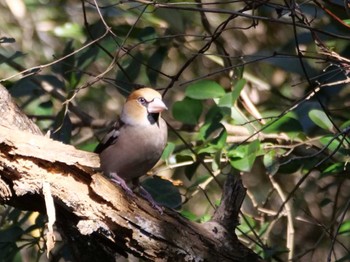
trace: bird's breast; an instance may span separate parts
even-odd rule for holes
[[[147,128],[134,127],[130,126],[121,130],[118,138],[115,144],[112,145],[105,149],[100,155],[102,168],[105,173],[116,172],[118,176],[128,181],[146,174],[157,162],[160,158],[167,141],[166,123],[165,125],[164,119],[159,125],[155,124]]]

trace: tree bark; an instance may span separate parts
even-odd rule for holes
[[[95,257],[99,261],[113,261],[116,253],[124,255],[131,254],[149,261],[261,261],[258,256],[239,242],[234,232],[238,219],[238,212],[245,193],[240,180],[228,179],[225,188],[222,205],[209,223],[199,224],[187,220],[174,211],[167,209],[161,214],[142,198],[129,196],[120,188],[113,184],[98,172],[99,164],[99,156],[93,153],[77,150],[73,146],[54,141],[42,135],[38,127],[23,114],[13,102],[6,90],[0,85],[0,201],[18,208],[46,212],[43,197],[43,183],[49,184],[57,215],[56,226],[62,232],[66,241],[75,242],[71,247],[77,261],[94,261]]]

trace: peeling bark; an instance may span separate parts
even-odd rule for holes
[[[161,214],[150,206],[148,202],[141,198],[127,196],[123,190],[113,184],[98,172],[99,164],[99,159],[96,154],[77,150],[72,146],[61,143],[41,135],[40,130],[18,110],[6,111],[16,115],[9,117],[10,122],[3,117],[0,121],[0,201],[13,206],[31,210],[44,211],[42,190],[43,182],[49,183],[58,214],[57,221],[58,227],[63,230],[67,241],[75,241],[75,246],[79,261],[92,261],[93,252],[98,249],[100,261],[113,261],[115,253],[126,255],[130,253],[149,261],[259,261],[259,257],[239,242],[234,233],[234,227],[237,223],[238,211],[245,193],[243,186],[238,181],[228,180],[226,188],[231,188],[236,185],[236,197],[230,197],[222,202],[229,206],[220,208],[214,216],[214,220],[205,224],[194,223],[180,216],[177,212],[167,209]],[[4,112],[4,104],[12,103],[9,96],[0,95],[0,112]],[[12,121],[19,117],[24,117],[24,121]],[[81,250],[85,244],[90,248]],[[5,92],[0,85],[0,93]],[[227,207],[234,205],[234,210]],[[233,219],[234,223],[228,222]],[[19,128],[18,123],[22,123]]]

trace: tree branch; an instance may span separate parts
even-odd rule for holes
[[[104,253],[107,261],[113,261],[115,253],[125,254],[130,253],[147,260],[156,261],[259,261],[258,257],[252,251],[240,244],[234,233],[234,228],[226,228],[220,224],[220,219],[204,224],[198,224],[187,220],[174,211],[167,209],[161,214],[142,198],[127,196],[123,190],[113,184],[98,172],[99,162],[98,154],[77,150],[73,146],[64,144],[43,136],[29,119],[19,122],[27,123],[20,128],[14,122],[6,119],[26,118],[19,110],[6,111],[14,116],[0,119],[0,202],[24,209],[45,212],[43,201],[43,182],[49,183],[55,203],[57,218],[57,227],[63,231],[67,241],[77,241],[73,246],[84,245],[89,246],[90,251],[98,250]],[[6,110],[3,105],[13,102],[9,96],[0,95],[0,111]],[[79,261],[91,260],[93,255],[87,249],[83,249],[84,254],[80,254]],[[244,194],[244,190],[238,188],[237,194]],[[6,91],[0,87],[1,94]]]

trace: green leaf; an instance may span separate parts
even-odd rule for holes
[[[206,113],[205,120],[205,124],[200,127],[198,138],[201,140],[205,140],[210,139],[209,136],[219,129],[224,128],[222,124],[219,122],[221,121],[223,117],[221,109],[217,106],[215,105]]]
[[[53,126],[53,130],[54,130],[51,136],[54,140],[57,140],[62,142],[68,144],[70,143],[72,127],[72,124],[69,115],[67,111],[64,106],[58,114],[55,119],[54,125]]]
[[[99,53],[99,48],[95,45],[94,45],[86,48],[84,48],[84,50],[78,54],[77,59],[77,67],[82,70],[86,68],[90,65],[95,62]],[[82,74],[82,72],[77,72],[77,74]]]
[[[94,142],[88,141],[88,142],[77,145],[75,145],[76,148],[81,150],[90,152],[94,152],[95,149],[99,143],[98,142]]]
[[[186,176],[190,181],[195,173],[195,172],[199,165],[199,162],[195,162],[195,155],[188,149],[184,149],[186,150],[183,150],[179,153],[175,155],[176,163],[192,162],[193,162],[193,164],[187,165],[185,167],[184,172]]]
[[[231,96],[232,98],[232,92],[229,92],[227,93],[219,99],[217,99],[213,100],[217,103],[217,107],[219,108],[221,116],[221,119],[224,115],[225,116],[228,118],[231,116],[232,112],[232,101]]]
[[[254,141],[250,143],[245,145],[241,145],[233,149],[229,152],[228,151],[228,155],[230,158],[230,162],[233,167],[241,171],[249,172],[253,166],[254,163],[257,156],[261,154],[260,149],[260,144],[259,140],[254,140]]]
[[[339,234],[345,235],[348,236],[350,235],[350,220],[345,220],[347,221],[344,221],[341,225],[339,229]]]
[[[336,163],[332,164],[324,169],[321,174],[323,176],[333,175],[337,175],[342,173],[344,172],[348,172],[347,167],[349,165],[344,165],[346,164],[342,162],[340,163]]]
[[[210,139],[200,147],[198,149],[198,154],[205,154],[203,153],[212,154],[217,154],[219,150],[220,151],[226,146],[227,136],[227,132],[223,125],[219,123],[218,127],[222,129],[218,135],[216,131],[216,135],[214,138]]]
[[[270,151],[265,154],[264,153],[263,160],[264,165],[266,168],[266,170],[268,174],[274,176],[272,175],[276,174],[279,168],[279,164],[276,158],[276,151],[274,150],[270,150]]]
[[[197,153],[200,154],[214,154],[217,150],[218,149],[214,146],[210,144],[206,145],[198,149]]]
[[[337,150],[336,155],[340,156],[341,154],[344,158],[348,157],[349,153],[349,150],[345,148],[344,143],[344,141],[341,142],[339,139],[333,137],[333,135],[327,135],[320,138],[320,140],[321,144],[328,147],[328,150],[333,151]]]
[[[57,26],[54,30],[54,34],[57,36],[62,37],[75,39],[79,40],[83,38],[84,36],[82,28],[80,24],[74,23],[66,23],[62,26]]]
[[[342,130],[348,128],[350,125],[350,120],[349,120],[345,121],[345,122],[341,124],[340,129]]]
[[[27,106],[27,110],[34,113],[34,114],[39,115],[48,116],[52,115],[53,111],[53,104],[51,100],[43,101],[42,100],[44,99],[35,99]]]
[[[297,117],[294,112],[290,112],[276,120],[271,121],[264,126],[268,126],[262,131],[265,133],[279,133],[284,132],[290,135],[296,135],[303,131],[302,127]]]
[[[219,170],[222,166],[221,160],[222,156],[222,150],[217,150],[219,151],[215,152],[214,157],[214,162],[213,160],[211,167],[212,165],[212,170],[215,172]]]
[[[143,28],[138,32],[138,36],[139,40],[144,41],[148,41],[153,40],[155,41],[157,39],[157,35],[156,30],[152,27],[148,26],[148,27]]]
[[[74,52],[73,41],[68,41],[63,51],[62,56],[67,56],[64,60],[55,65],[55,67],[57,70],[57,72],[63,76],[69,84],[69,85],[66,86],[68,90],[66,91],[70,91],[78,84],[78,80],[76,74],[75,55],[68,55]]]
[[[182,101],[178,101],[174,103],[172,113],[173,111],[173,117],[177,120],[185,124],[196,125],[198,124],[198,121],[201,115],[203,107],[201,101],[195,100],[188,97],[185,97]]]
[[[208,214],[204,214],[200,219],[201,220],[198,222],[203,223],[210,221],[211,217],[212,216]]]
[[[46,82],[57,90],[64,86],[64,85],[56,76],[50,75],[33,75],[35,76],[30,76],[23,78],[18,81],[12,86],[10,90],[9,90],[12,96],[17,97],[30,96],[31,98],[38,97],[44,94],[43,90],[38,83],[45,82]]]
[[[208,111],[205,116],[205,122],[208,123],[214,122],[219,123],[223,118],[222,108],[219,107],[215,105],[213,105]]]
[[[177,187],[174,186],[170,181],[162,179],[156,176],[155,177],[149,178],[144,181],[143,181],[142,185],[146,190],[149,194],[150,193],[155,201],[162,206],[165,206],[171,208],[178,208],[181,206],[182,202],[180,193]]]
[[[224,95],[218,100],[217,105],[221,108],[231,108],[233,104],[232,101],[232,92],[227,92],[229,93],[225,93],[225,95]]]
[[[269,228],[269,226],[272,224],[269,222],[264,222],[266,223],[262,223],[261,227],[258,233],[258,235],[262,236],[263,235],[266,233]]]
[[[193,177],[197,169],[200,165],[200,162],[194,162],[193,164],[189,165],[186,166],[184,170],[185,175],[188,180],[192,180]]]
[[[215,136],[211,139],[209,138],[207,142],[201,146],[198,150],[198,154],[208,153],[209,154],[214,154],[223,149],[226,145],[227,136],[227,132],[226,130],[221,123],[216,124],[218,125],[213,126],[213,130],[211,131],[217,130],[217,132],[215,132]],[[220,133],[218,135],[218,133],[220,129]],[[205,130],[208,131],[208,129]]]
[[[171,155],[173,152],[175,148],[175,144],[171,142],[168,142],[167,145],[163,151],[161,159],[164,160],[168,160]]]
[[[350,25],[350,19],[344,19],[343,21],[345,24]]]
[[[243,219],[241,219],[241,224],[237,227],[241,230],[240,231],[236,230],[237,235],[242,235],[242,231],[244,236],[244,234],[246,234],[250,233],[255,227],[257,223],[256,222],[252,217],[248,215],[244,215],[245,218]]]
[[[191,150],[187,149],[183,150],[177,154],[176,155],[176,162],[179,163],[189,161],[194,161],[195,159],[195,157]]]
[[[246,125],[247,121],[246,117],[242,112],[237,106],[233,106],[232,108],[231,106],[231,118],[233,123],[239,125],[245,125],[245,126],[250,132],[254,132],[254,130],[252,126],[250,125]]]
[[[202,100],[206,99],[219,98],[225,95],[225,91],[223,87],[217,83],[213,81],[209,80],[202,80],[188,86],[185,92],[185,95],[191,98],[196,99]]]
[[[191,221],[197,221],[198,219],[198,217],[193,213],[188,210],[183,210],[179,213],[181,213],[181,215]]]
[[[232,104],[234,104],[237,100],[239,98],[240,94],[244,87],[247,81],[244,79],[240,79],[234,86],[232,93]]]
[[[218,122],[213,122],[211,123],[206,123],[200,128],[198,138],[201,140],[205,140],[210,139],[209,136],[219,129],[222,128],[222,124]]]
[[[310,118],[315,124],[323,129],[327,130],[331,130],[333,126],[332,122],[331,122],[327,116],[324,111],[317,109],[311,109],[308,114]]]
[[[211,143],[213,145],[218,149],[222,149],[226,144],[227,138],[227,133],[226,129],[222,126],[223,127],[219,135],[212,140]]]

